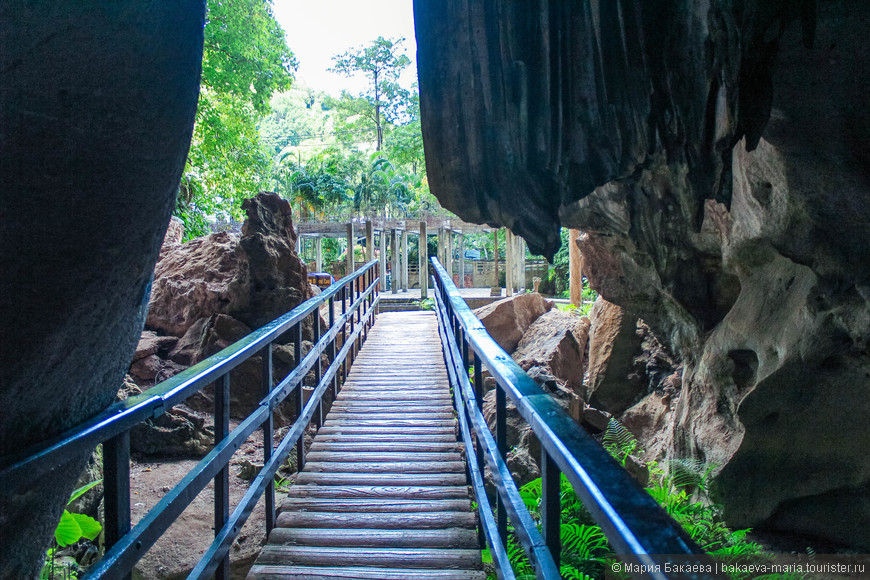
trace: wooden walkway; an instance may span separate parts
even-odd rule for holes
[[[296,484],[290,488],[268,542],[249,574],[248,580],[330,579],[379,580],[485,580],[477,537],[477,515],[472,509],[461,448],[457,441],[456,427],[435,315],[431,312],[398,312],[380,314],[338,397],[313,442]]]

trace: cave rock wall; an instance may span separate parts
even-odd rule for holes
[[[634,0],[565,3],[531,2],[484,3],[415,1],[423,130],[430,187],[443,204],[466,220],[507,227],[526,238],[533,252],[553,253],[560,226],[580,229],[584,272],[603,297],[644,320],[685,365],[682,394],[664,429],[670,456],[698,458],[718,465],[717,486],[730,523],[813,535],[870,548],[870,481],[869,432],[870,341],[870,194],[870,69],[865,39],[870,23],[870,4],[845,0],[784,2],[750,1],[673,2]]]

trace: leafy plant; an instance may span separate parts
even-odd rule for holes
[[[632,433],[623,425],[615,419],[611,419],[609,422],[604,434],[602,443],[605,449],[615,459],[624,467],[629,456],[635,452],[638,448],[638,442]]]
[[[98,537],[102,530],[101,524],[93,518],[84,514],[71,512],[65,509],[62,515],[54,534],[54,544],[47,552],[45,561],[40,576],[40,580],[53,580],[59,572],[64,580],[78,578],[78,565],[73,561],[61,564],[59,561],[60,549],[76,543],[83,539],[94,540]],[[68,506],[91,489],[103,482],[101,478],[74,490],[66,505]]]

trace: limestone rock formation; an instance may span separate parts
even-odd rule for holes
[[[572,313],[553,309],[534,320],[523,335],[512,357],[526,372],[533,366],[546,368],[548,372],[570,390],[578,392],[583,383],[586,342],[581,345],[577,339],[577,334],[582,336],[588,334],[589,320],[584,317],[579,317]]]
[[[599,297],[594,304],[590,313],[588,380],[585,386],[584,399],[593,406],[613,414],[619,414],[638,398],[644,387],[635,377],[630,378],[629,374],[632,369],[634,357],[640,354],[641,340],[637,333],[637,319],[626,313],[618,306],[608,302]]]
[[[632,0],[622,2],[486,5],[469,11],[466,2],[416,2],[422,119],[430,186],[441,202],[466,220],[506,226],[526,238],[532,251],[553,252],[559,225],[580,229],[584,273],[604,298],[643,319],[684,366],[679,399],[662,419],[656,411],[650,424],[661,426],[659,445],[673,457],[696,458],[719,465],[715,483],[731,524],[818,535],[864,549],[870,547],[870,471],[867,382],[870,368],[870,198],[867,193],[870,170],[870,57],[866,48],[870,3],[839,0],[824,2],[730,2],[669,4]],[[653,396],[641,404],[658,408]]]
[[[146,4],[125,0],[116,3],[62,2],[38,6],[25,2],[0,3],[0,182],[4,191],[0,197],[0,343],[0,448],[4,457],[50,439],[97,414],[110,404],[130,362],[144,319],[150,278],[174,203],[192,133],[198,94],[203,45],[204,3],[192,0],[158,0]],[[60,514],[88,457],[84,454],[53,470],[48,485],[17,476],[18,489],[5,488],[0,500],[0,575],[9,578],[37,578]]]
[[[184,335],[196,321],[218,313],[225,314],[246,308],[247,297],[245,290],[247,264],[244,255],[238,250],[239,237],[229,232],[218,232],[180,245],[165,247],[156,266],[146,322],[146,327],[180,337]]]
[[[295,253],[296,234],[292,222],[289,202],[272,193],[263,193],[242,202],[248,218],[243,225],[241,237],[231,232],[220,232],[182,244],[166,244],[156,265],[146,325],[150,328],[181,337],[198,320],[217,314],[226,314],[255,329],[290,310],[312,295],[307,280],[307,269]]]
[[[543,299],[539,293],[528,293],[497,301],[477,309],[473,312],[480,319],[493,339],[509,354],[514,352],[524,333],[533,322],[553,307],[552,303]]]

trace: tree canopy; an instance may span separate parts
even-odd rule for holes
[[[380,36],[370,44],[353,49],[333,57],[335,65],[331,70],[348,77],[360,75],[365,76],[368,81],[368,88],[356,97],[369,105],[363,109],[374,123],[376,135],[376,151],[382,150],[384,138],[381,117],[390,122],[398,121],[404,110],[409,95],[408,91],[399,85],[399,77],[403,69],[410,65],[410,59],[405,55],[402,45],[404,39],[387,39]]]
[[[201,89],[193,138],[185,172],[181,184],[175,212],[185,223],[187,236],[201,235],[206,232],[209,218],[228,217],[239,211],[240,200],[255,194],[267,185],[271,168],[271,156],[261,147],[257,124],[261,116],[269,112],[273,92],[289,88],[297,62],[286,43],[283,31],[273,17],[270,0],[208,0]]]

